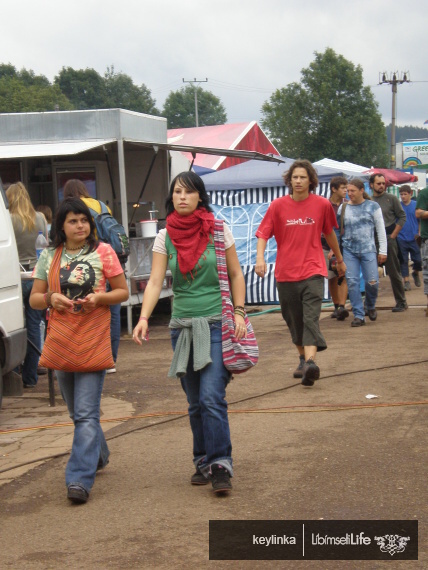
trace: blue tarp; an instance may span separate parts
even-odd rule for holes
[[[252,160],[209,174],[202,176],[207,190],[239,190],[246,189],[285,186],[282,176],[295,160],[283,157],[284,163],[269,162],[256,160]],[[328,183],[333,176],[339,176],[344,174],[341,171],[314,165],[317,172],[320,183]]]

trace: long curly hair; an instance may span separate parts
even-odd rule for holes
[[[28,230],[29,231],[33,230],[35,226],[36,215],[36,211],[32,203],[28,192],[22,182],[16,182],[18,183],[11,184],[6,191],[6,195],[9,203],[9,209],[11,216],[19,219],[22,225],[24,231]]]
[[[289,189],[290,196],[293,192],[291,180],[293,173],[296,168],[301,168],[305,169],[308,175],[310,183],[309,186],[309,192],[315,192],[318,185],[318,178],[317,173],[315,169],[309,161],[305,159],[297,159],[283,175],[283,177],[285,184]]]

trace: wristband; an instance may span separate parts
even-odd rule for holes
[[[344,261],[343,258],[341,261],[337,261],[337,264],[341,264],[345,262]]]
[[[245,307],[237,305],[238,306],[234,306],[235,311],[236,309],[240,309],[244,311],[245,311]]]
[[[148,322],[148,318],[143,316],[142,315],[139,319],[139,321],[144,320]]]
[[[48,308],[52,308],[52,306],[51,299],[54,292],[50,291],[47,291],[43,296],[44,301],[47,307]]]

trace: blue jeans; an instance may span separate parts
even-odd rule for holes
[[[418,272],[422,270],[421,252],[419,247],[415,240],[409,241],[403,240],[397,237],[397,241],[402,254],[403,260],[401,264],[401,273],[403,277],[409,277],[409,253],[412,263],[413,261],[413,270]]]
[[[211,342],[211,363],[201,370],[196,372],[193,369],[193,345],[190,351],[190,355],[186,375],[180,380],[187,397],[189,418],[193,436],[193,459],[195,466],[199,466],[200,471],[207,476],[212,464],[220,464],[228,470],[231,476],[233,475],[232,459],[231,455],[232,451],[227,409],[227,403],[225,399],[227,385],[231,376],[223,364],[221,322],[210,324]],[[173,349],[175,348],[181,329],[171,329],[171,338]]]
[[[346,278],[348,286],[349,298],[352,305],[352,310],[355,318],[364,320],[365,316],[365,312],[360,291],[360,268],[362,273],[365,285],[365,305],[367,310],[371,310],[375,308],[378,293],[379,281],[377,257],[377,253],[373,252],[356,254],[344,248],[343,253],[344,260],[347,268],[346,273]]]
[[[71,484],[80,485],[89,493],[94,483],[97,467],[103,467],[108,463],[109,451],[100,423],[100,404],[105,374],[105,370],[81,373],[73,372],[55,371],[62,396],[67,405],[68,410],[75,427],[71,454],[66,469],[65,476],[67,487]]]
[[[121,304],[114,305],[110,305],[110,309],[111,317],[110,326],[111,344],[113,359],[116,364],[116,360],[117,361],[121,330],[121,322],[120,318],[121,308]]]
[[[22,289],[27,333],[27,337],[40,351],[41,347],[41,341],[40,324],[43,317],[44,311],[31,308],[29,304],[29,299],[33,284],[33,280],[26,280],[22,282]],[[22,380],[25,385],[36,385],[38,380],[37,370],[40,354],[27,342],[27,350],[22,369]]]
[[[110,313],[111,317],[110,324],[110,330],[111,342],[112,354],[115,364],[117,360],[119,347],[121,330],[121,322],[120,318],[121,308],[121,303],[113,305],[110,305]],[[111,287],[108,281],[106,289],[107,292],[112,291]]]

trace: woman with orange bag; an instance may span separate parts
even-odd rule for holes
[[[97,241],[94,234],[95,226],[88,207],[79,198],[67,198],[60,204],[56,217],[56,232],[53,247],[43,250],[34,272],[34,283],[30,299],[31,306],[36,309],[50,309],[50,314],[46,340],[40,360],[41,364],[55,370],[61,392],[75,426],[72,449],[65,476],[69,499],[76,503],[85,503],[88,499],[97,471],[107,465],[109,452],[100,424],[100,403],[106,368],[113,366],[110,338],[110,316],[109,305],[126,301],[129,295],[124,273],[117,257],[110,245]],[[107,278],[111,286],[112,291],[106,292]]]

